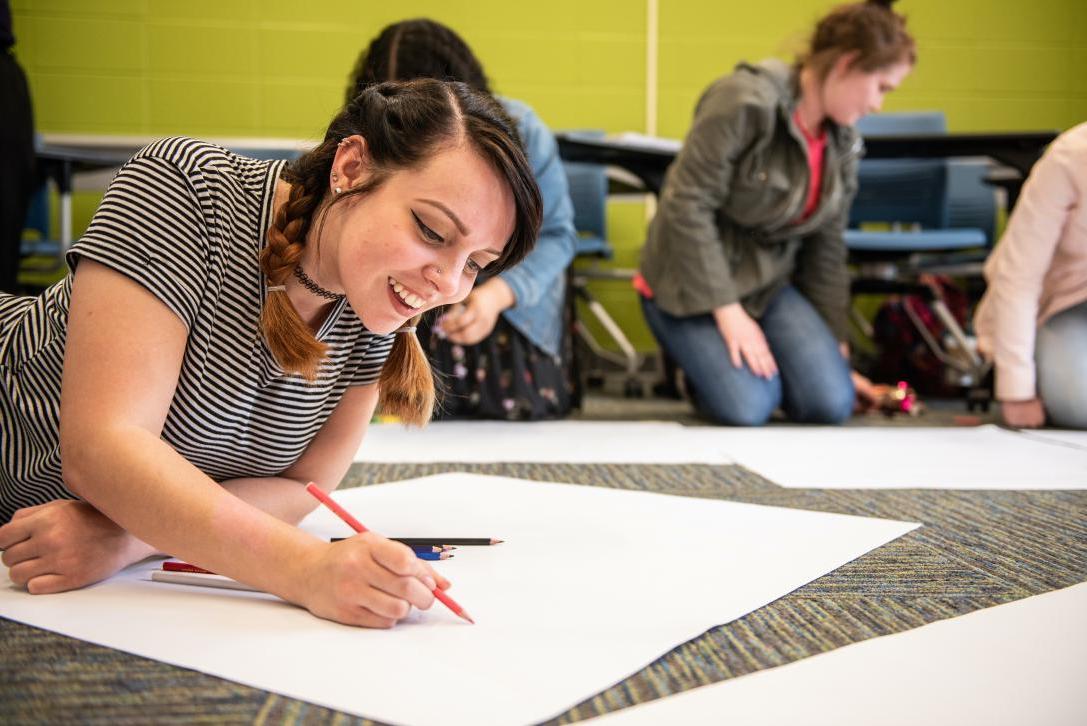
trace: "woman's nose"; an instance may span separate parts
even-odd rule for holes
[[[424,276],[437,290],[442,297],[449,297],[457,293],[460,276],[452,260],[446,260],[441,263],[428,265],[425,271]]]

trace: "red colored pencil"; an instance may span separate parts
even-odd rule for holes
[[[167,560],[162,563],[162,570],[167,571],[192,573],[201,574],[215,574],[208,570],[186,562],[174,560]]]
[[[344,509],[313,482],[309,482],[304,489],[337,515],[357,533],[363,533],[369,530]],[[432,591],[434,597],[448,607],[452,612],[470,623],[475,624],[473,620],[466,611],[443,591],[436,586]]]

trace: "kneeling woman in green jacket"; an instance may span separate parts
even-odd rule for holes
[[[914,66],[916,45],[888,1],[858,3],[837,8],[817,24],[808,53],[791,67],[780,61],[738,65],[735,72],[714,82],[701,98],[683,148],[667,174],[658,211],[650,227],[639,276],[635,280],[647,322],[664,351],[678,363],[699,410],[717,422],[730,425],[761,425],[780,406],[794,422],[839,423],[850,416],[854,398],[846,341],[849,286],[843,232],[856,186],[856,168],[863,144],[852,126],[866,113],[879,110],[885,94],[897,87]]]

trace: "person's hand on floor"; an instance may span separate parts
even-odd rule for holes
[[[1016,428],[1036,428],[1045,424],[1045,412],[1041,399],[1035,398],[1025,401],[1007,401],[1001,402],[1001,416],[1006,425]]]
[[[513,291],[501,278],[495,277],[473,289],[466,299],[439,318],[436,327],[451,342],[463,345],[473,345],[481,341],[493,332],[502,311],[514,305],[516,301]]]
[[[878,409],[882,398],[893,388],[886,384],[877,384],[855,370],[851,370],[851,377],[855,392],[854,411],[858,413],[868,412]]]
[[[751,318],[739,303],[733,303],[713,310],[713,314],[718,328],[727,346],[732,364],[736,368],[741,368],[744,362],[755,375],[768,380],[778,373],[778,369],[764,333],[758,322]]]
[[[3,551],[2,561],[9,569],[9,576],[14,584],[26,587],[31,594],[52,593],[75,589],[101,581],[130,564],[156,553],[153,548],[130,534],[85,501],[56,500],[43,504],[17,510],[10,521],[0,528],[0,547]]]

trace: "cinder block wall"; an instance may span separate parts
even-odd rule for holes
[[[359,50],[384,24],[405,18],[427,16],[445,22],[462,34],[480,56],[497,92],[529,102],[554,129],[593,128],[610,132],[654,130],[662,136],[683,137],[701,89],[740,60],[771,56],[792,57],[816,19],[835,3],[824,0],[777,0],[773,2],[670,0],[567,0],[522,4],[489,0],[401,0],[395,3],[305,0],[14,0],[15,52],[29,75],[39,131],[77,134],[235,136],[318,138],[341,101],[347,76]],[[1081,0],[903,0],[899,5],[919,42],[920,62],[915,72],[888,102],[888,110],[943,108],[954,131],[1067,128],[1087,118],[1087,4]],[[609,224],[618,266],[635,266],[647,214],[640,199],[623,199],[609,205]],[[596,291],[644,351],[653,348],[631,291],[625,283],[600,283]],[[76,198],[75,232],[84,229],[99,198],[94,192]],[[656,63],[657,83],[649,90],[647,68]]]

